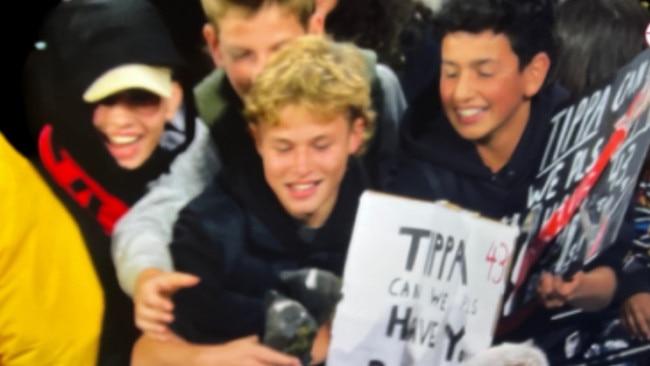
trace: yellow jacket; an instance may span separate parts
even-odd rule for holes
[[[75,222],[28,161],[18,154],[0,133],[0,366],[31,365],[92,365],[96,363],[103,310],[103,294],[81,234]]]

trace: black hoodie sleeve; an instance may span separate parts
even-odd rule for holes
[[[243,220],[232,205],[224,203],[223,192],[210,192],[210,188],[179,213],[179,218],[174,228],[174,236],[170,249],[176,270],[198,276],[201,280],[196,286],[178,291],[173,298],[175,320],[171,326],[176,333],[188,341],[196,343],[219,343],[249,335],[261,335],[264,324],[264,310],[263,299],[228,290],[233,287],[227,282],[227,269],[233,260],[233,242],[243,240],[242,230]]]
[[[434,170],[424,166],[426,162],[414,159],[400,159],[397,168],[394,178],[389,182],[387,191],[394,194],[430,201],[434,201],[441,198],[440,185],[439,179]]]

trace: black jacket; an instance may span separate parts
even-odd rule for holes
[[[360,194],[367,186],[367,180],[359,162],[353,158],[349,163],[335,207],[323,227],[316,229],[306,228],[288,215],[266,183],[260,170],[254,167],[244,174],[234,173],[227,167],[223,168],[209,187],[182,210],[174,229],[174,238],[170,247],[176,270],[198,275],[202,279],[197,286],[179,291],[174,298],[175,321],[171,328],[188,341],[202,343],[222,342],[253,334],[263,335],[265,318],[264,296],[269,289],[283,291],[279,278],[279,271],[312,267],[324,269],[341,276]]]

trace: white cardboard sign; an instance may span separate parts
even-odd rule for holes
[[[346,263],[343,281],[343,298],[336,310],[327,365],[373,366],[458,365],[461,361],[490,346],[518,229],[442,203],[426,202],[373,192],[366,192],[362,195]]]

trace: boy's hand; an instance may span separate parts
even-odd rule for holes
[[[241,365],[260,366],[301,366],[300,362],[297,358],[284,354],[264,345],[260,344],[257,336],[252,336],[228,342],[220,346],[221,348],[215,354],[214,365],[227,366],[237,366]]]
[[[132,366],[151,365],[157,365],[236,366],[246,365],[251,366],[302,366],[298,359],[282,353],[264,345],[260,344],[257,336],[244,337],[220,344],[196,344],[188,342],[169,330],[169,337],[164,343],[145,335],[141,336],[137,341],[133,350],[131,362]]]
[[[575,274],[573,276],[570,281],[565,281],[561,275],[554,275],[550,273],[543,273],[537,286],[537,291],[546,308],[558,308],[563,306],[573,298],[582,281],[584,274],[581,270]]]
[[[145,334],[159,340],[164,341],[169,337],[169,331],[168,326],[173,320],[173,304],[170,297],[179,289],[196,285],[200,279],[193,275],[177,272],[167,272],[154,268],[147,268],[140,273],[137,280],[133,298],[135,307],[135,324]]]
[[[633,338],[641,340],[646,340],[650,341],[650,293],[644,292],[646,293],[638,293],[626,299],[621,308],[621,320],[624,327]]]

